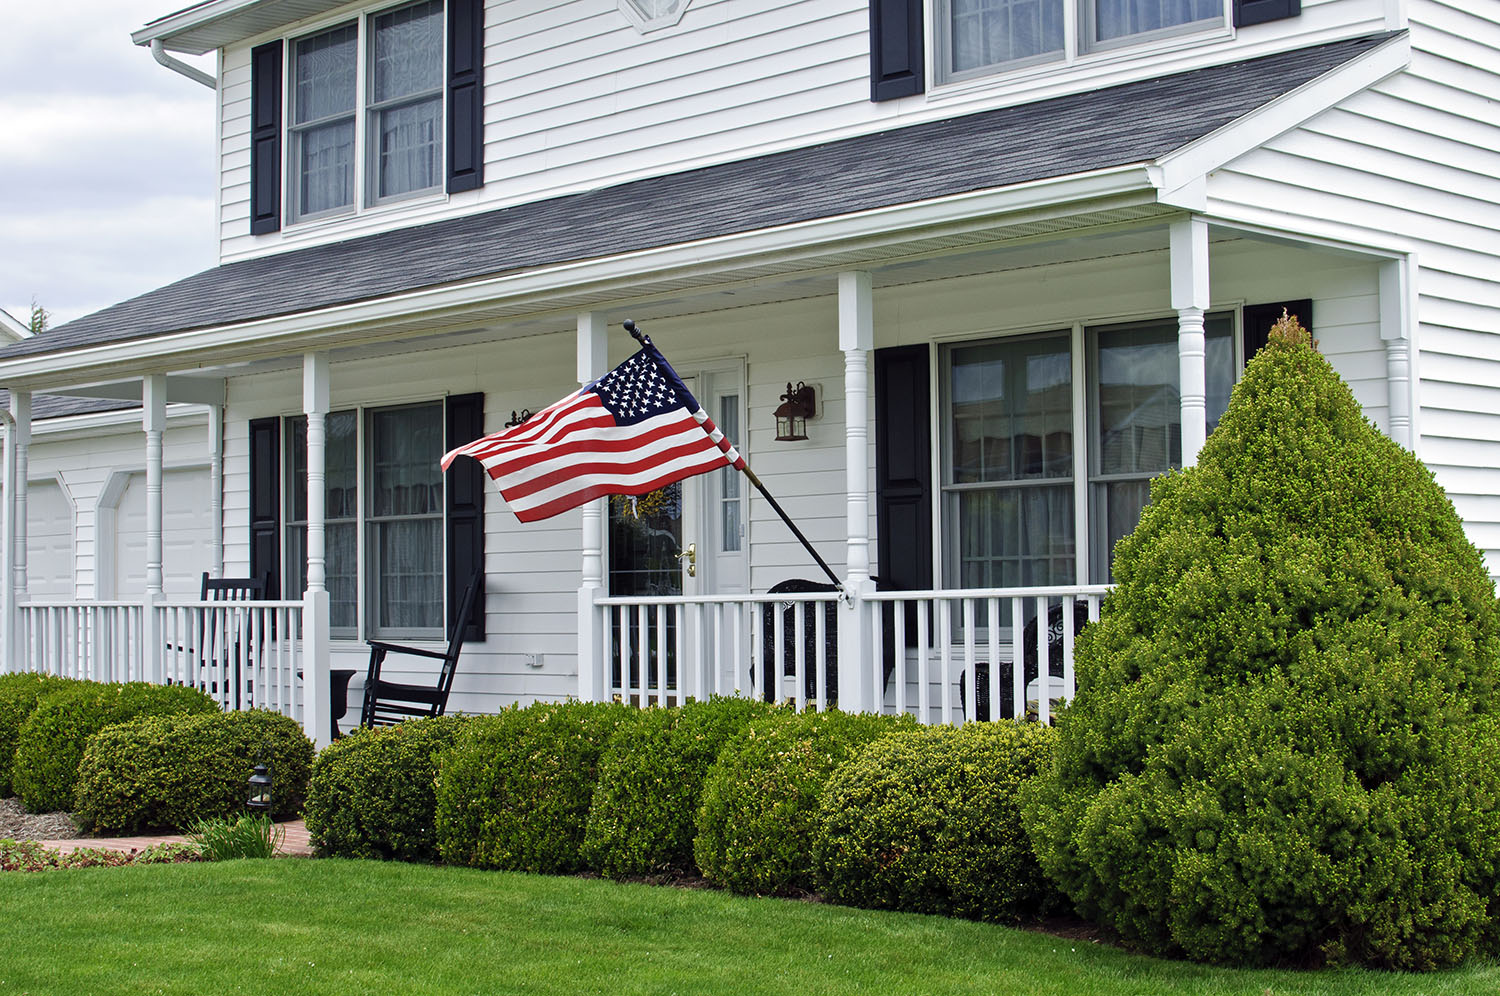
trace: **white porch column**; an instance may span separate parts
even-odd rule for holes
[[[32,397],[29,391],[13,391],[10,395],[10,413],[14,421],[12,438],[15,454],[15,491],[12,504],[13,526],[13,557],[12,561],[14,594],[18,601],[25,601],[27,592],[28,561],[27,556],[28,521],[27,517],[29,449],[32,425]]]
[[[13,568],[16,546],[25,531],[16,528],[15,507],[17,422],[8,407],[0,411],[0,422],[5,426],[4,454],[3,503],[0,507],[0,535],[4,545],[0,552],[0,624],[3,628],[3,638],[0,642],[0,652],[4,654],[0,664],[0,673],[11,673],[27,669],[27,663],[22,652],[14,572]]]
[[[839,616],[839,707],[850,712],[878,711],[880,690],[872,675],[876,672],[874,649],[869,642],[864,595],[874,590],[870,574],[869,533],[868,372],[869,353],[873,348],[873,297],[870,273],[853,271],[839,274],[838,315],[839,347],[844,352],[846,443],[846,589],[849,599]]]
[[[1410,285],[1407,260],[1386,260],[1379,265],[1379,302],[1380,330],[1386,353],[1388,392],[1388,434],[1396,443],[1409,450],[1415,450],[1415,436],[1413,426],[1414,393],[1415,379],[1412,372]]]
[[[142,416],[146,442],[146,561],[145,570],[146,590],[143,602],[143,678],[160,684],[165,680],[162,636],[156,609],[164,594],[162,485],[163,479],[163,435],[165,422],[166,380],[165,374],[146,375],[142,382]]]
[[[211,560],[211,569],[214,577],[223,577],[223,423],[224,411],[221,405],[210,405],[208,409],[207,432],[209,449],[210,521],[212,533]]]
[[[307,589],[303,594],[303,730],[320,749],[331,742],[330,695],[330,601],[326,586],[325,511],[326,507],[326,416],[329,410],[329,358],[325,351],[304,354],[303,402],[306,419],[307,484]]]
[[[1209,266],[1207,222],[1200,217],[1190,216],[1173,222],[1169,228],[1171,305],[1178,313],[1182,465],[1193,466],[1206,439],[1206,383],[1204,314],[1209,305]]]
[[[582,551],[581,580],[577,605],[577,642],[578,694],[581,701],[607,701],[609,694],[601,621],[596,601],[606,593],[603,551],[603,523],[607,499],[599,499],[582,505],[581,547]],[[605,319],[600,312],[579,313],[577,320],[577,378],[580,385],[587,384],[607,372],[607,329]]]

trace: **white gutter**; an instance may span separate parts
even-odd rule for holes
[[[4,573],[0,585],[0,653],[5,657],[0,663],[0,672],[8,673],[19,668],[19,648],[14,638],[18,631],[13,570],[17,537],[13,521],[13,509],[18,464],[14,442],[16,431],[15,419],[7,409],[0,407],[0,425],[4,430],[3,500],[0,504],[0,538],[3,542],[3,549],[0,553],[0,572]]]
[[[153,57],[159,64],[171,70],[211,89],[217,90],[217,81],[215,77],[167,54],[164,48],[163,41],[159,38],[153,38],[150,42],[150,50]]]

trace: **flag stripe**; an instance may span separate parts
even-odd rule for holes
[[[572,461],[551,471],[541,474],[513,475],[504,479],[496,477],[502,493],[511,504],[566,483],[569,489],[576,489],[576,480],[611,477],[624,483],[634,480],[637,475],[680,458],[690,458],[713,465],[724,465],[723,455],[716,452],[705,452],[702,446],[694,442],[687,442],[668,448],[660,449],[626,462],[598,461],[580,463]],[[617,493],[632,493],[626,489]]]

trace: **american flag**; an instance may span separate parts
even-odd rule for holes
[[[642,337],[642,349],[604,376],[536,414],[522,424],[475,440],[446,454],[441,461],[444,471],[458,455],[479,459],[521,522],[548,518],[607,494],[642,495],[685,478],[726,466],[744,470],[745,461],[709,417],[648,337]]]

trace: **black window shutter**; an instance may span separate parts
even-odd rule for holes
[[[912,345],[875,350],[876,508],[880,589],[885,590],[923,590],[932,588],[932,497],[931,492],[929,354],[927,345]]]
[[[484,566],[484,538],[483,517],[485,473],[477,460],[466,458],[455,460],[446,473],[445,494],[447,521],[447,580],[448,630],[451,634],[460,602],[474,573]],[[445,446],[450,449],[483,436],[483,393],[448,397],[446,405]],[[465,632],[466,641],[483,640],[485,635],[485,593],[481,587]]]
[[[278,231],[280,227],[280,200],[283,42],[279,40],[252,49],[251,59],[251,233],[257,235]]]
[[[1309,298],[1264,304],[1244,306],[1242,330],[1242,363],[1247,364],[1267,342],[1269,330],[1282,316],[1283,312],[1296,317],[1302,327],[1312,333],[1313,328],[1312,302]]]
[[[449,0],[448,29],[449,60],[447,137],[448,151],[447,192],[452,193],[475,189],[483,184],[483,108],[484,0]]]
[[[1301,11],[1301,0],[1234,0],[1234,26],[1238,28],[1298,16]]]
[[[281,572],[280,567],[280,529],[281,525],[280,450],[281,420],[276,417],[251,420],[249,424],[250,436],[250,578],[269,577],[271,586],[265,597],[275,600],[280,597]]]
[[[925,88],[925,52],[923,10],[923,0],[870,0],[871,101],[881,101],[921,93]]]

